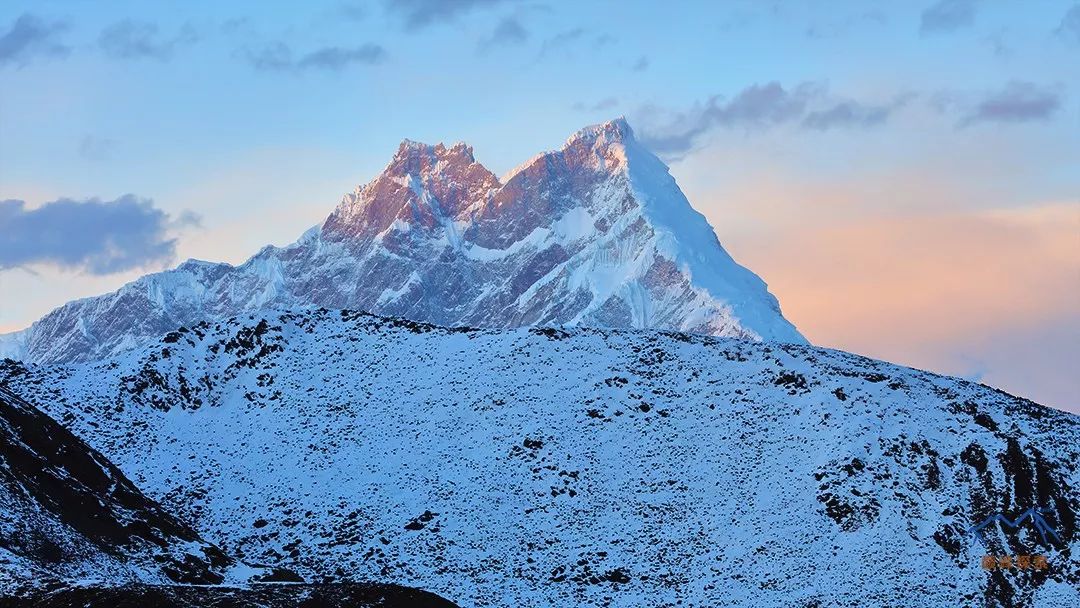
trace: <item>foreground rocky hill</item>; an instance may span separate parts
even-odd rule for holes
[[[389,584],[345,582],[304,583],[294,572],[265,566],[251,567],[233,559],[143,494],[112,463],[60,425],[0,383],[0,551],[0,606],[22,606],[100,608],[211,607],[339,606],[426,607],[439,608],[454,605],[430,593]]]
[[[0,369],[0,382],[39,404],[114,461],[147,492],[242,560],[285,565],[312,581],[324,576],[391,582],[427,589],[466,606],[1076,606],[1078,584],[1076,516],[1080,509],[1080,419],[980,385],[825,349],[664,332],[540,328],[505,331],[452,329],[346,311],[309,310],[247,316],[181,327],[155,344],[105,362],[40,367],[8,361]],[[989,526],[984,547],[968,528],[997,513],[1013,519],[1032,507],[1043,507],[1058,539],[1045,544],[1032,526]],[[1045,555],[1046,568],[982,568],[986,555]]]
[[[455,608],[454,604],[427,592],[391,585],[344,583],[298,584],[267,584],[248,585],[243,587],[175,585],[127,585],[107,587],[65,586],[34,590],[25,595],[12,598],[0,598],[0,606],[7,608],[278,608]]]
[[[270,573],[240,565],[141,493],[114,465],[67,430],[6,388],[0,385],[0,522],[0,594],[7,593],[28,582],[63,579],[157,583],[217,584],[227,581],[246,582],[249,577]]]

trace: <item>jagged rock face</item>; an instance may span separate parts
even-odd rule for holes
[[[581,130],[560,150],[539,155],[514,172],[503,183],[474,159],[471,148],[463,144],[430,146],[406,141],[382,174],[344,198],[325,222],[289,247],[264,249],[240,267],[190,261],[173,270],[144,277],[111,294],[68,303],[18,334],[0,336],[0,355],[38,363],[85,361],[106,357],[146,342],[178,326],[264,308],[324,307],[357,309],[446,325],[503,328],[534,325],[572,325],[670,329],[721,336],[802,343],[804,339],[780,313],[779,305],[756,275],[735,263],[721,247],[707,221],[692,209],[663,164],[635,140],[629,126],[621,120]]]
[[[584,329],[456,330],[344,311],[318,310],[270,314],[190,326],[108,363],[36,368],[10,362],[0,367],[0,380],[48,405],[163,502],[245,560],[282,564],[308,577],[352,577],[417,586],[470,606],[988,606],[1077,606],[1080,493],[1080,419],[974,384],[824,349],[663,332]],[[1062,540],[1043,544],[1032,529],[990,528],[984,548],[967,528],[998,512],[1012,518],[1035,505],[1053,508],[1047,520]],[[985,571],[979,561],[986,555],[1046,554],[1046,570]]]
[[[0,594],[10,592],[15,585],[60,578],[161,583],[220,584],[235,562],[137,490],[118,468],[59,424],[0,385],[0,511]]]
[[[484,202],[499,186],[497,177],[476,161],[471,148],[459,143],[448,149],[441,144],[431,146],[406,140],[382,174],[365,186],[348,195],[324,224],[323,235],[326,240],[360,244],[390,228],[396,220],[422,230],[441,228],[444,218],[467,219],[471,204]]]

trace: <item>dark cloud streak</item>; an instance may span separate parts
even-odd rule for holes
[[[976,9],[976,0],[940,0],[926,9],[921,13],[920,30],[921,35],[947,32],[971,25],[975,21]]]
[[[812,83],[803,83],[789,91],[776,81],[763,84],[755,84],[742,90],[729,101],[718,95],[679,115],[666,128],[647,130],[640,137],[653,151],[669,158],[678,158],[691,150],[700,136],[715,126],[757,128],[770,126],[802,117],[810,100],[817,95],[820,87]]]
[[[481,41],[480,46],[481,51],[489,50],[495,47],[522,44],[529,39],[530,34],[518,19],[514,17],[506,17],[499,22],[494,29],[489,37]]]
[[[48,22],[34,15],[26,13],[17,18],[7,32],[0,36],[0,65],[15,64],[21,67],[27,65],[33,58],[62,57],[70,54],[71,48],[58,40],[59,36],[67,29],[67,24],[58,21]]]
[[[176,239],[169,236],[174,229],[197,224],[198,218],[187,212],[175,221],[168,213],[154,207],[152,201],[127,194],[113,201],[60,199],[29,210],[23,200],[0,200],[0,270],[45,263],[101,275],[171,262],[174,257]]]
[[[386,0],[385,5],[387,11],[396,14],[402,21],[404,28],[409,31],[416,31],[435,24],[449,22],[464,14],[480,8],[491,7],[505,2],[508,0]]]
[[[803,125],[809,128],[820,130],[825,130],[840,126],[871,126],[883,123],[888,118],[889,108],[882,106],[865,106],[855,102],[846,101],[837,104],[827,109],[809,113],[803,121]]]
[[[881,105],[867,104],[852,100],[844,100],[822,109],[809,112],[802,121],[802,125],[807,128],[819,130],[827,130],[835,128],[867,128],[883,124],[889,119],[893,112],[907,104],[915,95],[902,95],[890,103]]]
[[[717,127],[759,130],[786,124],[798,124],[803,128],[821,131],[839,128],[871,128],[885,123],[897,109],[905,105],[911,96],[902,96],[887,104],[879,105],[867,104],[852,100],[837,100],[829,96],[825,85],[813,82],[804,82],[792,88],[786,88],[777,82],[750,85],[729,99],[718,95],[710,98],[704,103],[678,114],[663,127],[642,130],[641,140],[657,153],[669,159],[678,159],[694,148],[698,139],[709,130]]]
[[[552,55],[560,55],[564,58],[573,58],[584,44],[588,44],[595,52],[615,43],[617,39],[612,35],[604,33],[594,34],[582,27],[575,27],[558,33],[545,39],[542,43],[537,58],[538,62]]]
[[[367,18],[368,14],[367,8],[362,4],[349,2],[351,3],[343,3],[337,7],[336,13],[342,17],[349,20],[359,22],[364,20]]]
[[[314,69],[328,71],[341,71],[353,65],[373,65],[383,62],[387,55],[385,49],[380,45],[368,43],[355,47],[330,46],[315,50],[295,59],[291,48],[283,42],[273,42],[256,51],[247,51],[246,60],[257,69],[267,71],[286,71],[299,72]]]
[[[111,155],[117,143],[112,140],[107,138],[91,135],[86,135],[80,141],[78,147],[79,156],[85,160],[95,162],[107,160]]]
[[[580,40],[586,35],[586,29],[579,27],[560,32],[548,38],[543,42],[538,57],[543,58],[553,51],[566,48]]]
[[[1072,6],[1063,17],[1055,33],[1071,42],[1080,44],[1080,3]]]
[[[619,105],[618,99],[613,97],[607,97],[593,104],[589,104],[584,102],[577,102],[572,105],[572,109],[577,111],[598,112],[613,109]]]
[[[107,55],[116,59],[152,59],[164,62],[171,59],[176,48],[196,42],[199,36],[190,24],[184,25],[176,35],[171,37],[160,36],[158,25],[154,23],[123,20],[106,27],[101,33],[98,40],[99,48]]]
[[[384,59],[386,54],[384,48],[378,45],[368,43],[354,48],[328,47],[311,52],[301,58],[296,65],[299,69],[314,68],[338,71],[343,69],[352,64],[364,64],[369,65],[378,63]]]
[[[259,49],[254,51],[250,50],[246,51],[246,57],[249,63],[258,70],[273,71],[279,71],[289,70],[294,68],[291,49],[283,43],[279,42],[275,42],[266,45]]]
[[[958,126],[963,128],[982,123],[1017,123],[1047,120],[1055,114],[1062,104],[1062,95],[1059,88],[1039,85],[1030,82],[1012,81],[999,91],[991,93],[968,109],[958,122]]]

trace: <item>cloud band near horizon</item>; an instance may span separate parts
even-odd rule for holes
[[[59,199],[31,209],[21,200],[0,200],[0,270],[47,264],[69,269],[79,269],[97,276],[171,262],[175,256],[176,239],[172,234],[175,229],[199,224],[197,215],[186,213],[175,219],[164,211],[155,207],[152,201],[128,194],[111,201]]]

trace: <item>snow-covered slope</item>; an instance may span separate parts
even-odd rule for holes
[[[219,583],[261,572],[238,564],[144,495],[110,462],[47,416],[0,385],[0,577],[0,597],[12,592],[16,586],[61,579],[156,583]]]
[[[0,355],[37,363],[96,360],[129,349],[180,325],[269,307],[294,309],[308,306],[357,309],[442,324],[502,328],[535,325],[567,325],[673,329],[714,335],[804,343],[760,278],[733,261],[720,245],[707,221],[691,207],[662,162],[638,143],[626,122],[621,119],[582,130],[569,138],[562,149],[538,155],[501,180],[474,160],[471,148],[404,142],[381,175],[346,196],[325,222],[286,248],[266,247],[240,267],[189,260],[176,269],[143,277],[110,294],[72,302],[53,311],[22,332],[0,337]]]
[[[1080,508],[1080,419],[976,384],[824,349],[668,332],[577,328],[497,330],[450,329],[344,311],[310,310],[256,315],[189,326],[110,362],[44,367],[7,362],[0,369],[0,380],[35,399],[112,459],[152,496],[187,518],[241,559],[286,565],[304,574],[390,581],[432,590],[465,606],[1077,606],[1079,601],[1076,518]],[[1047,520],[1062,539],[1044,546],[1033,529],[988,528],[986,549],[966,529],[991,514],[1016,516],[1035,505],[1054,508]],[[1048,555],[1047,570],[982,570],[980,560],[985,555]]]
[[[453,608],[454,604],[427,592],[395,585],[360,582],[304,583],[293,573],[284,569],[243,564],[230,557],[142,493],[109,460],[31,404],[21,399],[4,383],[0,385],[0,606],[111,608],[118,606],[150,606],[159,607],[220,606],[261,608],[305,605],[348,608],[374,607]]]

